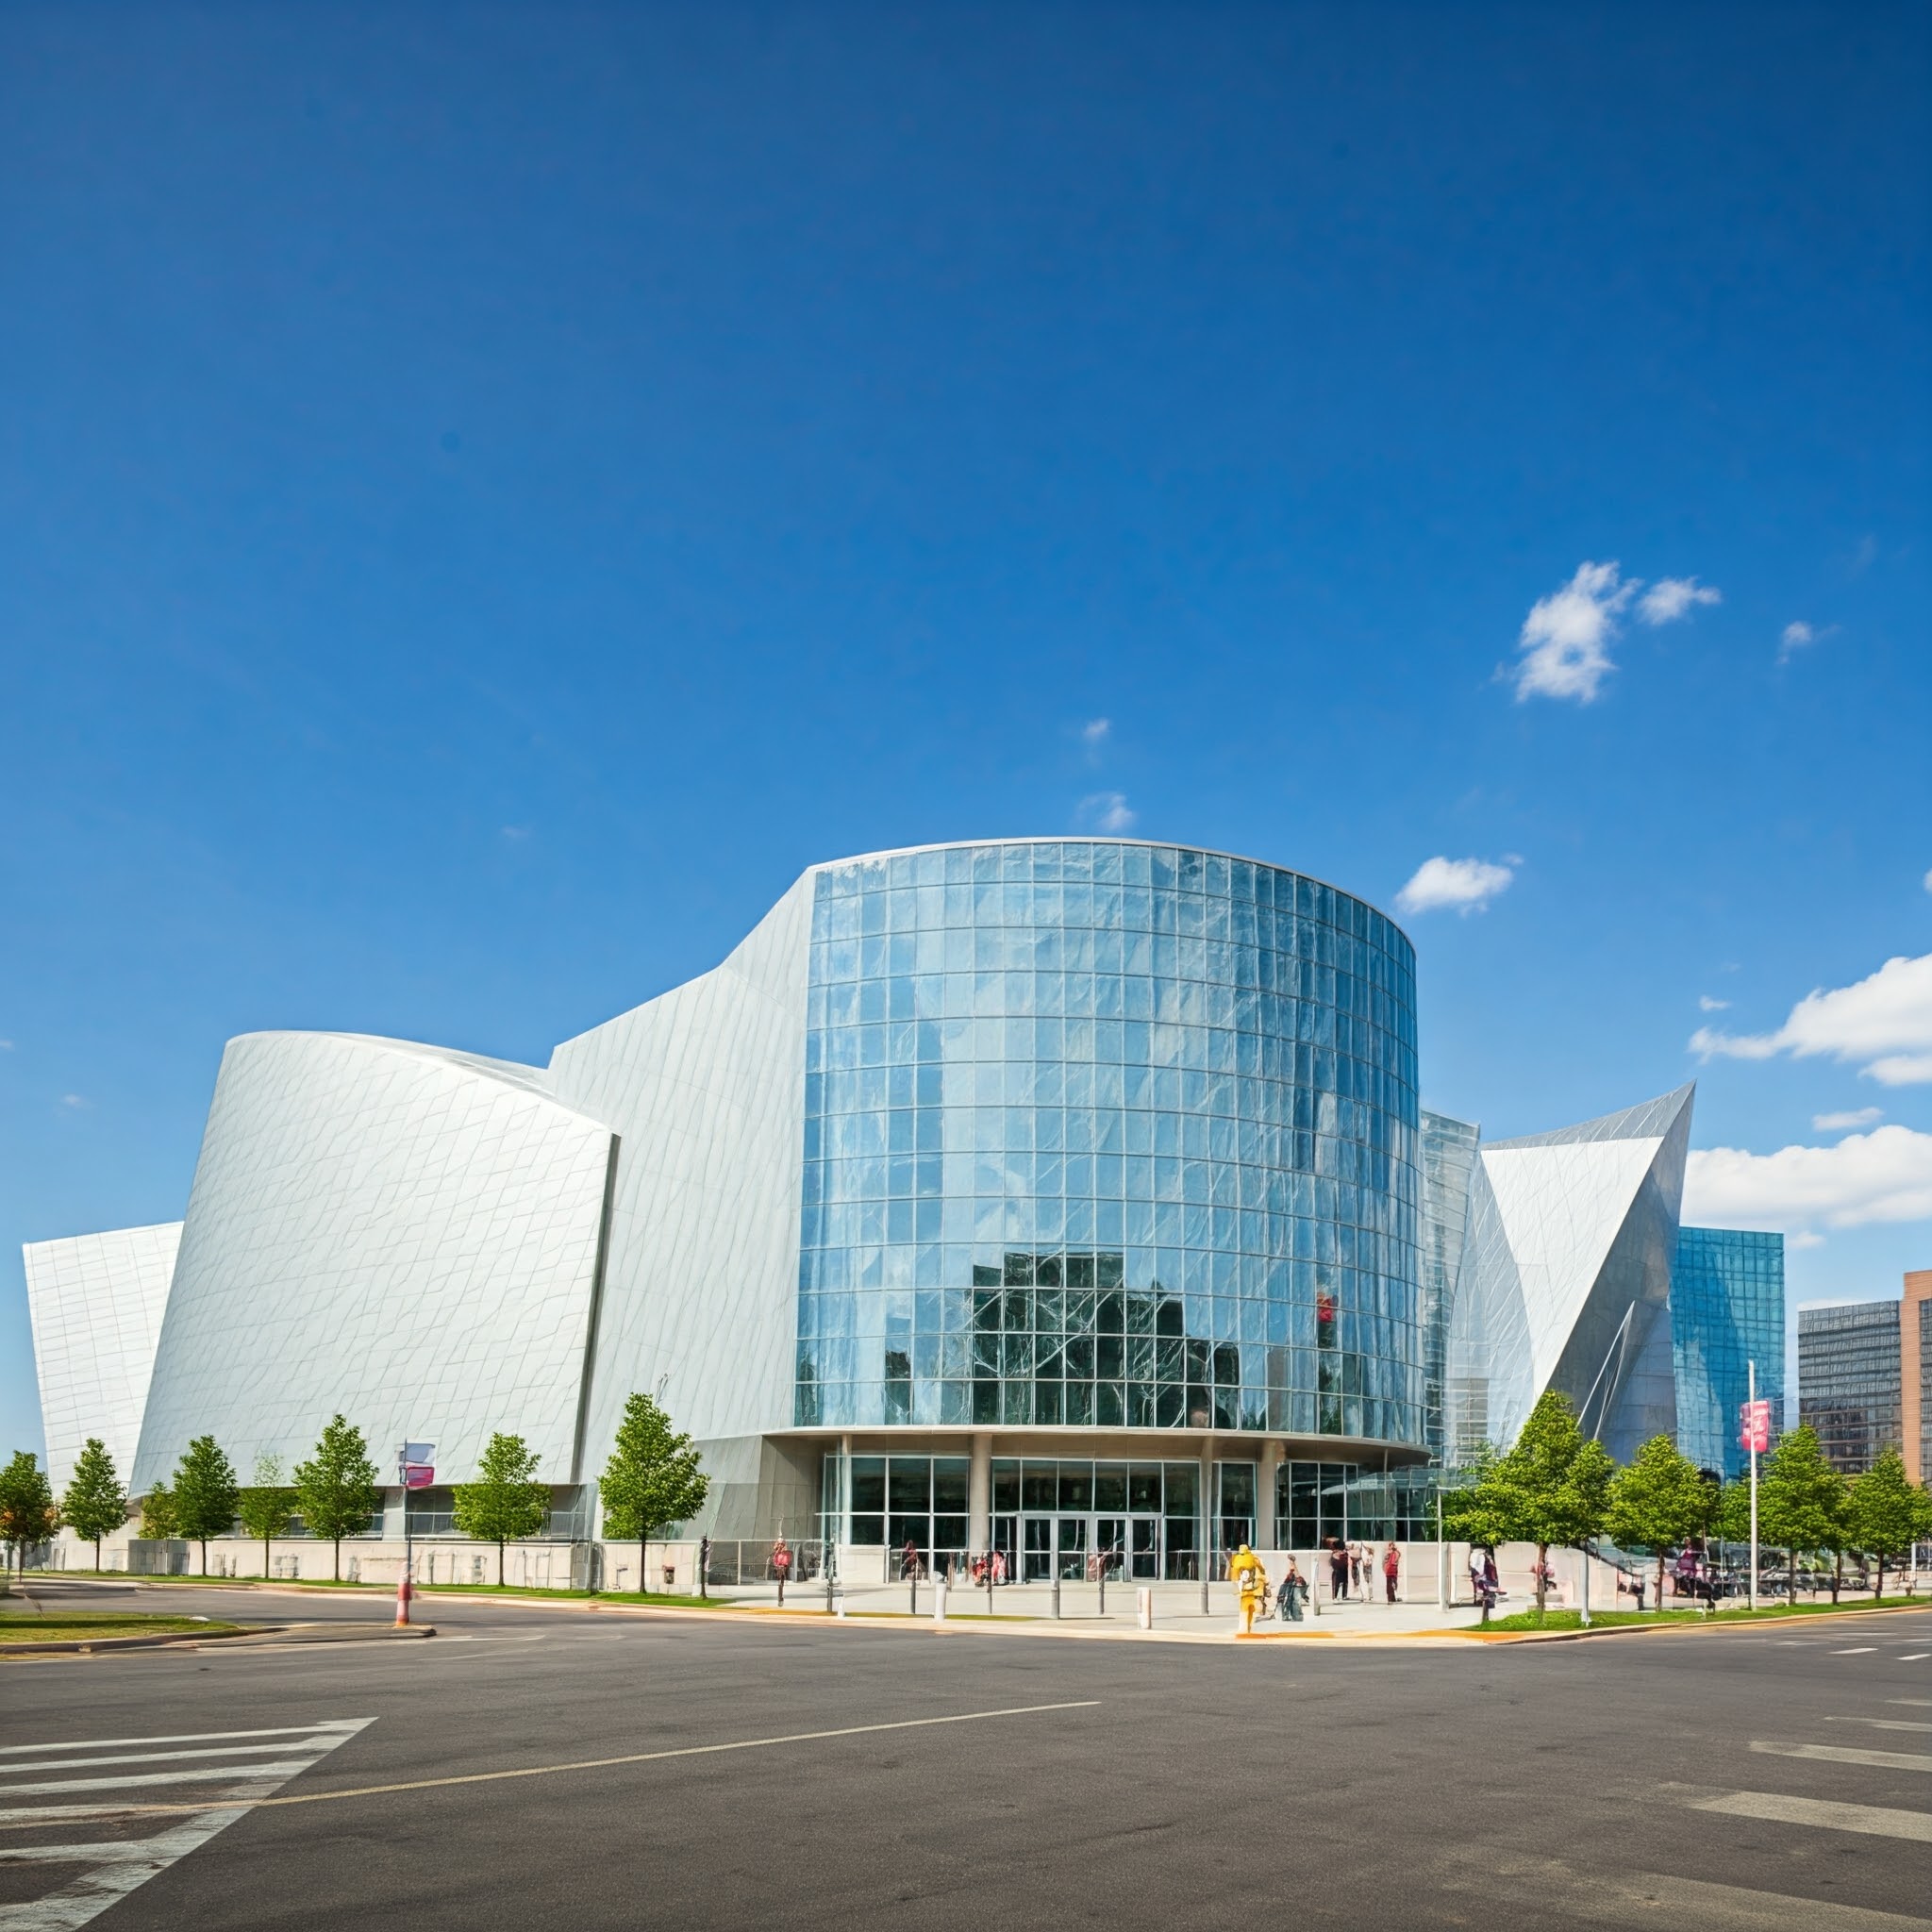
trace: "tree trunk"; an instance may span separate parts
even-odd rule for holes
[[[1841,1581],[1842,1564],[1842,1550],[1835,1552],[1835,1562],[1831,1587],[1831,1599],[1835,1607],[1839,1605]]]
[[[1664,1598],[1664,1581],[1667,1557],[1660,1548],[1657,1565],[1656,1594],[1656,1609],[1661,1613]]]
[[[499,1564],[498,1588],[502,1589],[504,1585],[505,1553],[505,1547],[503,1540],[499,1539]]]
[[[101,1571],[101,1548],[102,1539],[98,1536],[93,1540],[96,1557],[96,1563],[95,1567],[97,1575]]]
[[[1881,1552],[1878,1557],[1877,1585],[1874,1596],[1874,1604],[1882,1603],[1886,1565],[1884,1557]]]
[[[340,1538],[336,1538],[333,1544],[334,1556],[334,1579],[338,1584],[341,1580],[340,1543]]]
[[[1536,1587],[1536,1605],[1540,1620],[1545,1611],[1546,1586],[1545,1578],[1546,1571],[1547,1545],[1540,1542],[1537,1546],[1538,1551]]]
[[[264,1566],[262,1574],[264,1581],[269,1580],[271,1564],[270,1544],[270,1539],[264,1536]]]
[[[641,1536],[640,1552],[641,1556],[639,1588],[640,1595],[647,1594],[646,1568],[647,1551],[647,1539]]]
[[[208,1574],[206,1542],[206,1538],[198,1539],[201,1556],[201,1573],[205,1580]]]

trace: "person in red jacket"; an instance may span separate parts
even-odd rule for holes
[[[1391,1540],[1388,1542],[1382,1560],[1382,1568],[1385,1583],[1387,1603],[1392,1606],[1396,1601],[1401,1561],[1401,1556],[1396,1542]]]

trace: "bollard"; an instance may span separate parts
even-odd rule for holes
[[[1106,1568],[1104,1562],[1099,1573],[1099,1586],[1098,1607],[1099,1615],[1104,1618],[1106,1614]]]
[[[916,1618],[918,1614],[918,1574],[916,1566],[911,1573],[909,1581],[910,1587],[910,1614]]]
[[[829,1615],[834,1614],[834,1588],[832,1575],[829,1570],[824,1574],[825,1613]]]
[[[1056,1621],[1061,1617],[1060,1596],[1060,1583],[1057,1574],[1052,1580],[1051,1606],[1051,1615]]]
[[[948,1587],[944,1579],[938,1579],[935,1585],[933,1621],[937,1624],[942,1624],[946,1621],[947,1613]]]
[[[1141,1587],[1138,1591],[1137,1614],[1140,1627],[1146,1631],[1153,1627],[1153,1607],[1151,1588]]]
[[[409,1624],[409,1610],[413,1591],[408,1565],[406,1561],[399,1577],[394,1623],[396,1627],[407,1627]]]
[[[1201,1613],[1205,1618],[1210,1614],[1209,1584],[1205,1574],[1201,1581]]]
[[[841,1594],[832,1600],[832,1613],[837,1617],[841,1619],[846,1616],[846,1600]]]

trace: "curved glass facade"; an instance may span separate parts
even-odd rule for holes
[[[799,1426],[1243,1428],[1422,1444],[1423,1343],[1418,1325],[1416,1068],[1413,952],[1404,934],[1366,903],[1299,874],[1200,850],[1115,841],[1018,841],[885,854],[818,870],[810,947],[795,1420]]]

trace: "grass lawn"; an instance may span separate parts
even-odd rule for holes
[[[1888,1596],[1878,1604],[1865,1598],[1834,1606],[1828,1602],[1761,1606],[1756,1612],[1744,1607],[1723,1607],[1713,1617],[1697,1608],[1642,1611],[1592,1611],[1591,1626],[1611,1628],[1634,1625],[1729,1625],[1751,1621],[1766,1621],[1822,1615],[1846,1615],[1876,1608],[1932,1607],[1932,1597]],[[1488,1626],[1470,1626],[1503,1633],[1574,1630],[1582,1628],[1579,1609],[1552,1607],[1541,1616],[1532,1608],[1491,1619]]]
[[[187,1633],[216,1635],[231,1633],[242,1625],[178,1616],[145,1616],[136,1613],[96,1613],[61,1611],[45,1617],[18,1611],[12,1602],[0,1601],[0,1643],[85,1641],[93,1638]]]

